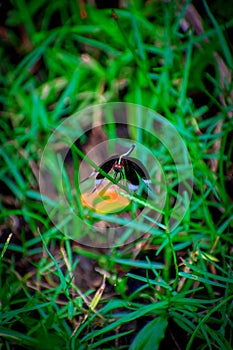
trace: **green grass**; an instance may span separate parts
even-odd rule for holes
[[[2,26],[0,56],[1,60],[0,85],[1,118],[0,177],[1,192],[0,209],[0,349],[42,349],[50,350],[73,349],[195,349],[231,349],[233,309],[232,262],[233,227],[232,158],[232,82],[230,76],[233,64],[232,45],[229,39],[233,24],[230,5],[223,11],[221,4],[204,1],[200,10],[203,32],[197,35],[192,23],[186,32],[181,31],[180,22],[184,17],[189,1],[180,10],[175,2],[152,1],[148,2],[135,1],[120,9],[102,9],[75,1],[57,1],[53,3],[17,0],[13,4],[1,4],[6,14]],[[138,223],[139,227],[155,224],[150,233],[129,244],[105,250],[83,247],[63,233],[66,218],[62,217],[57,226],[53,225],[44,208],[38,185],[39,163],[45,146],[52,132],[67,118],[94,104],[118,101],[139,104],[158,112],[173,124],[189,152],[193,169],[193,194],[185,216],[173,231],[166,230],[171,211],[168,200],[163,210],[164,220],[159,226],[153,217]],[[155,147],[154,136],[143,131],[143,117],[138,114],[137,119],[138,128],[129,128],[133,141],[144,144],[159,161],[170,185],[169,198],[175,198],[178,173],[164,144]],[[129,217],[99,214],[83,208],[78,195],[73,195],[68,170],[63,172],[63,181],[69,202],[82,217],[88,216],[90,223],[103,219],[110,222],[129,223]],[[78,166],[81,159],[81,149],[72,146],[72,156],[74,164],[74,185],[78,192]],[[45,196],[44,200],[54,209],[54,218],[60,203]],[[109,138],[116,137],[117,130],[113,124],[104,129]],[[133,216],[134,206],[144,200],[139,194],[131,206]],[[110,124],[113,117],[110,110],[107,118]],[[148,126],[153,131],[153,123],[148,119]],[[223,63],[215,59],[217,52]],[[82,129],[77,124],[77,134]]]

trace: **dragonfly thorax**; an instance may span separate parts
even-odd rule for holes
[[[123,164],[121,164],[115,163],[113,166],[113,170],[118,173],[122,171],[123,169]]]

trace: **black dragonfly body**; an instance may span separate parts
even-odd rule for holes
[[[128,186],[129,190],[133,191],[137,191],[140,183],[140,179],[148,186],[151,181],[148,172],[142,163],[137,159],[129,156],[135,148],[135,145],[132,145],[129,150],[125,153],[121,155],[116,155],[112,156],[102,163],[99,167],[101,169],[106,173],[108,173],[112,170],[115,172],[113,177],[116,181],[118,176],[120,181],[125,177],[128,182]],[[97,176],[95,182],[96,186],[93,191],[93,193],[100,184],[101,184],[105,177],[104,175],[99,172],[95,170],[85,179],[80,182],[86,181],[86,180],[95,175]]]

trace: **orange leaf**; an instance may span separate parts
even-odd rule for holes
[[[113,213],[121,211],[126,209],[126,208],[130,203],[129,199],[116,192],[118,190],[118,186],[113,184],[106,180],[104,180],[101,185],[98,186],[96,190],[92,193],[93,192],[84,192],[81,196],[81,201],[84,206],[91,208],[97,212],[102,214]]]

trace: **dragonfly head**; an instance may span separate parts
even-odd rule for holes
[[[123,164],[120,163],[119,165],[117,162],[113,165],[113,170],[117,173],[118,173],[122,172],[123,168]]]

